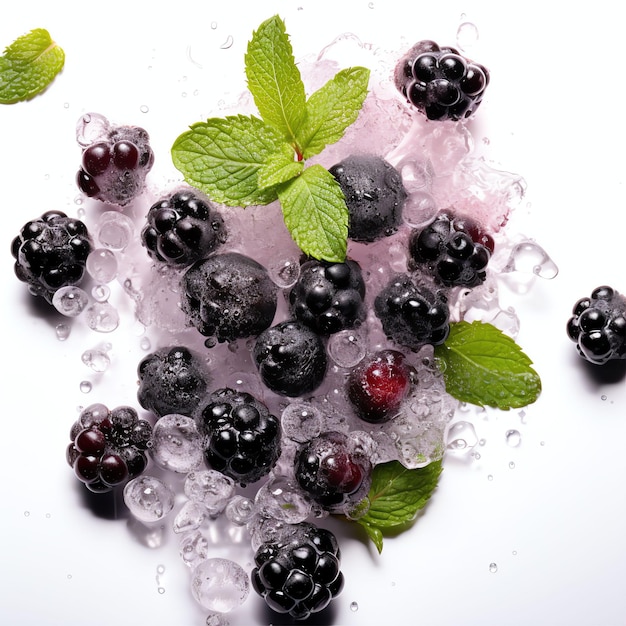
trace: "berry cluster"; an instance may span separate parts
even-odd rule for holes
[[[252,585],[256,592],[262,596],[269,607],[276,612],[289,615],[295,620],[303,620],[325,608],[343,589],[344,579],[340,569],[340,551],[336,538],[330,531],[302,522],[283,538],[262,544],[255,553],[255,567],[251,574]]]
[[[82,163],[76,178],[79,189],[88,196],[114,205],[125,206],[144,190],[146,176],[152,167],[154,160],[154,154],[150,146],[148,133],[142,128],[134,126],[114,126],[109,128],[105,136],[84,148],[82,155]]]
[[[200,408],[198,416],[199,431],[206,437],[204,445],[204,455],[208,465],[243,485],[255,482],[267,474],[275,464],[281,452],[281,432],[279,420],[268,412],[267,407],[248,393],[240,392],[227,388],[222,388],[209,395],[207,402]]]
[[[579,354],[588,361],[594,364],[601,365],[613,359],[626,359],[626,298],[609,286],[601,286],[592,291],[591,296],[580,299],[574,306],[572,311],[573,315],[567,323],[567,333],[570,339],[576,343]]]
[[[174,346],[160,349],[144,357],[140,362],[137,369],[139,384],[137,395],[139,403],[144,409],[149,410],[159,417],[171,414],[191,416],[206,393],[210,378],[205,359],[183,346]]]
[[[485,281],[487,266],[494,249],[494,241],[490,234],[484,232],[474,220],[456,215],[450,212],[442,212],[422,229],[413,231],[409,241],[409,251],[412,263],[416,266],[426,266],[434,278],[442,284],[449,287],[453,286],[474,287]]]
[[[313,330],[323,335],[328,335],[344,329],[356,327],[365,317],[365,310],[363,300],[365,293],[365,285],[360,266],[354,261],[348,260],[344,263],[330,263],[314,260],[309,260],[302,264],[298,281],[289,293],[290,310],[294,316]]]
[[[395,85],[408,101],[431,120],[452,120],[456,121],[470,117],[480,105],[489,81],[489,73],[486,68],[465,58],[453,47],[439,47],[434,41],[424,40],[414,45],[398,64],[395,71]]]
[[[11,252],[16,261],[14,267],[17,278],[27,284],[31,294],[41,296],[51,303],[55,292],[61,287],[77,285],[82,281],[85,271],[87,258],[93,249],[91,238],[84,223],[78,219],[70,218],[60,211],[48,211],[38,219],[27,222],[22,228],[19,235],[14,238],[11,245]]]
[[[207,256],[226,240],[226,233],[222,217],[214,206],[197,192],[188,190],[176,192],[152,205],[147,216],[147,222],[141,233],[142,242],[150,257],[162,263],[180,266],[190,265],[194,262]]]
[[[109,491],[115,487],[141,474],[147,466],[148,460],[146,454],[152,435],[152,428],[149,422],[138,418],[137,412],[133,408],[124,406],[110,410],[102,404],[94,404],[84,409],[70,431],[71,442],[67,449],[66,458],[79,480],[84,483],[89,490],[97,493]]]

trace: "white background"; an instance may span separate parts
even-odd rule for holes
[[[528,3],[361,1],[176,2],[159,5],[151,2],[55,3],[24,0],[0,22],[1,47],[33,28],[46,27],[68,55],[64,71],[44,94],[33,101],[0,107],[2,239],[3,406],[0,465],[2,478],[0,622],[13,625],[202,625],[206,616],[190,596],[187,571],[178,561],[174,542],[153,550],[139,543],[124,519],[103,519],[87,506],[63,455],[77,406],[99,401],[111,406],[134,403],[136,337],[114,339],[114,364],[101,378],[93,377],[80,361],[81,351],[107,338],[75,331],[63,344],[55,338],[56,316],[45,315],[13,275],[10,242],[25,222],[52,208],[76,215],[74,175],[80,158],[73,131],[80,114],[97,110],[113,120],[148,127],[157,157],[154,176],[168,181],[180,178],[167,158],[172,141],[188,124],[216,113],[221,103],[232,104],[244,88],[243,53],[252,30],[275,12],[285,18],[297,59],[318,52],[339,35],[350,32],[383,51],[402,51],[425,37],[454,46],[458,26],[467,19],[476,25],[480,36],[472,55],[491,69],[492,81],[473,130],[493,165],[524,176],[528,194],[508,227],[537,239],[561,269],[554,281],[537,281],[529,295],[501,294],[520,314],[519,342],[532,358],[545,386],[540,400],[525,410],[474,416],[477,435],[485,440],[480,460],[447,458],[440,487],[412,530],[387,541],[380,557],[359,534],[334,525],[342,540],[345,592],[322,619],[341,626],[397,625],[618,625],[626,622],[626,488],[626,382],[601,383],[578,357],[563,330],[573,303],[602,283],[626,293],[624,171],[623,30],[626,13],[617,3],[597,2],[589,9],[566,2]],[[244,607],[227,617],[231,625],[285,623],[265,612],[253,594]],[[512,427],[522,432],[521,446],[507,447],[503,435]],[[89,397],[79,391],[79,381],[90,379],[95,386]]]

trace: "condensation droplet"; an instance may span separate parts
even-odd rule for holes
[[[498,567],[496,563],[494,562],[493,562],[489,564],[489,572],[494,573],[495,573],[498,571]]]
[[[79,387],[81,392],[86,394],[91,392],[92,388],[92,386],[91,382],[87,381],[81,381]]]

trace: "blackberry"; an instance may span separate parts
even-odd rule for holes
[[[200,356],[183,346],[174,346],[160,349],[144,357],[140,362],[137,369],[139,384],[137,395],[140,405],[160,417],[171,414],[191,416],[206,393],[210,378],[206,363]]]
[[[103,404],[94,404],[84,409],[70,431],[71,442],[67,449],[66,458],[79,480],[84,483],[89,490],[97,493],[110,491],[115,487],[141,474],[148,464],[146,452],[152,438],[152,426],[147,420],[139,419],[136,411],[132,407],[123,406],[110,410]]]
[[[17,278],[26,283],[31,294],[43,297],[50,304],[55,292],[62,287],[80,284],[84,277],[87,259],[93,248],[91,237],[84,223],[77,219],[67,217],[65,213],[58,211],[48,211],[39,218],[28,222],[22,227],[20,234],[13,239],[11,246],[11,252],[16,261],[14,267]]]
[[[303,620],[327,607],[330,602],[341,593],[344,585],[344,578],[340,568],[341,553],[336,537],[328,530],[303,522],[291,528],[278,540],[265,542],[255,552],[255,566],[251,573],[251,580],[254,590],[263,597],[269,608],[278,613],[289,614],[294,620]]]
[[[487,266],[494,249],[494,239],[486,233],[472,220],[446,212],[441,212],[423,230],[414,230],[409,239],[409,251],[412,267],[425,265],[437,281],[448,287],[456,286],[473,287],[485,282]]]
[[[365,311],[363,300],[365,293],[365,285],[359,264],[350,260],[343,263],[330,263],[314,260],[309,260],[302,264],[298,281],[289,293],[289,301],[292,314],[299,320],[318,333],[328,335],[347,328],[353,328],[365,319]]]
[[[295,465],[295,476],[299,486],[326,510],[332,513],[344,513],[353,508],[367,495],[371,482],[372,465],[369,459],[361,452],[357,452],[348,435],[334,431],[328,431],[314,438],[302,446],[296,454]]]
[[[212,393],[199,411],[197,420],[201,434],[205,435],[204,452],[205,460],[209,466],[243,485],[255,482],[268,473],[273,468],[281,452],[281,432],[279,420],[275,416],[270,414],[266,406],[248,393],[223,388]]]
[[[626,298],[609,286],[601,286],[593,290],[590,297],[580,299],[574,306],[566,328],[569,338],[576,343],[579,354],[588,361],[594,364],[601,365],[615,359],[626,359]]]
[[[260,334],[254,346],[253,357],[263,383],[277,394],[292,397],[302,396],[315,390],[323,381],[327,367],[327,359],[325,347],[319,335],[297,320],[286,320]]]
[[[401,274],[392,278],[375,299],[374,305],[375,313],[381,321],[384,331],[388,338],[415,351],[425,344],[438,345],[445,341],[449,333],[449,311],[445,296],[434,292],[425,286],[418,284],[409,275]]]
[[[178,191],[154,204],[150,209],[147,216],[147,222],[141,233],[142,244],[147,250],[150,257],[160,262],[176,266],[190,265],[194,262],[207,256],[226,240],[226,233],[222,217],[215,207],[205,198],[193,191]]]
[[[441,47],[433,41],[425,40],[417,43],[405,54],[396,67],[394,77],[396,86],[405,98],[430,120],[451,120],[456,121],[470,117],[480,105],[490,78],[488,70],[483,66],[462,56],[457,49],[450,47]]]
[[[154,164],[154,154],[150,146],[148,133],[145,129],[135,126],[110,126],[105,118],[102,117],[104,134],[91,144],[84,147],[81,166],[76,177],[78,187],[86,195],[104,202],[124,207],[144,190],[146,176]]]
[[[349,213],[348,230],[348,237],[354,241],[372,242],[396,233],[402,220],[402,212],[407,196],[407,192],[403,184],[401,175],[390,163],[376,155],[365,154],[350,156],[328,169],[339,184],[344,194]]]
[[[255,336],[270,326],[277,308],[277,288],[264,267],[253,259],[238,253],[215,254],[208,258],[195,262],[184,274],[181,283],[181,306],[189,321],[202,335],[210,337],[215,336],[219,342],[232,341],[240,338]]]

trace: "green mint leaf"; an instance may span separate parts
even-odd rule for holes
[[[10,104],[31,99],[45,90],[64,66],[65,58],[64,52],[52,39],[47,30],[43,29],[35,29],[27,34],[20,37],[5,49],[4,54],[0,59],[0,104]]]
[[[304,170],[304,161],[294,161],[295,153],[290,145],[285,143],[280,152],[273,154],[268,157],[258,173],[258,183],[259,189],[266,189],[284,183],[297,176]]]
[[[435,461],[424,467],[415,469],[408,469],[395,460],[387,463],[376,465],[373,470],[372,481],[368,496],[370,503],[367,513],[357,520],[377,547],[378,551],[382,552],[384,533],[388,531],[400,531],[416,518],[417,514],[426,504],[437,486],[442,469],[441,461]]]
[[[211,118],[204,122],[197,123],[175,140],[171,150],[174,165],[184,176],[186,181],[205,192],[212,200],[231,206],[245,206],[271,203],[277,198],[276,189],[271,187],[260,188],[257,175],[276,154],[282,154],[285,148],[285,141],[278,131],[254,116],[237,115],[224,118]]]
[[[296,133],[306,114],[306,97],[304,87],[299,70],[296,65],[288,35],[287,35],[284,22],[278,16],[274,16],[261,24],[248,44],[245,63],[248,86],[260,114],[264,121],[279,130],[287,141],[295,145]]]
[[[278,187],[278,195],[282,208],[285,223],[295,242],[304,253],[314,258],[334,262],[343,262],[346,256],[348,211],[342,190],[332,175],[321,165],[317,164],[305,169],[301,175]]]
[[[297,139],[305,159],[320,153],[325,146],[336,142],[343,136],[346,130],[357,118],[366,97],[370,71],[361,67],[355,67],[340,71],[322,87],[311,95],[307,103],[307,116],[305,122],[298,132]]]
[[[489,406],[507,410],[511,408],[520,408],[535,402],[541,390],[541,382],[539,376],[531,366],[532,362],[522,351],[513,339],[492,325],[478,321],[471,322],[462,321],[451,325],[450,335],[444,344],[436,347],[435,354],[443,363],[443,373],[447,392],[459,400],[482,406]]]

